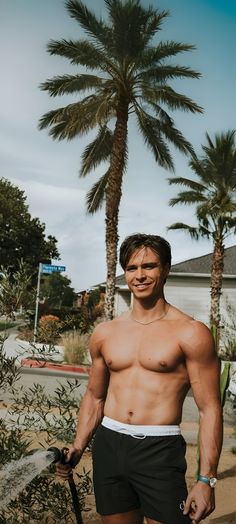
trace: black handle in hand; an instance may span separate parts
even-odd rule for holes
[[[68,481],[71,493],[76,521],[77,524],[83,524],[83,522],[81,512],[79,499],[75,484],[72,473],[68,479]],[[69,449],[66,447],[62,448],[61,450],[56,447],[50,447],[52,448],[48,448],[48,451],[54,454],[54,462],[61,462],[61,464],[69,464],[73,469],[77,464],[77,460],[72,456],[69,462],[66,459]]]
[[[67,461],[67,456],[69,449],[70,448],[64,447],[60,450],[59,448],[55,447],[49,447],[47,451],[53,453],[54,455],[54,459],[53,461],[54,463],[59,462],[62,464],[69,464],[72,468],[76,467],[76,466],[78,462],[76,457],[76,453],[73,455],[69,461]]]

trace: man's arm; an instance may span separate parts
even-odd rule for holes
[[[220,364],[215,349],[214,341],[209,329],[203,324],[196,321],[192,321],[189,328],[184,335],[183,348],[186,358],[186,364],[193,393],[194,398],[198,407],[200,417],[199,430],[200,474],[205,477],[216,477],[218,464],[222,446],[223,430],[222,411],[220,397]],[[215,503],[214,490],[208,485],[199,480],[191,490],[188,496],[185,507],[185,512],[189,513],[194,522],[199,522],[213,511],[215,507]],[[191,510],[191,505],[195,505],[195,511]]]
[[[90,351],[92,362],[88,385],[85,394],[81,403],[77,423],[76,436],[72,447],[69,451],[67,457],[68,463],[71,459],[74,464],[78,463],[81,457],[83,452],[88,444],[102,419],[104,406],[109,382],[109,371],[103,358],[101,351],[101,333],[105,328],[100,324],[94,331],[91,337],[90,344]],[[57,467],[57,473],[64,478],[68,478],[68,474],[71,470],[71,466],[58,464]]]

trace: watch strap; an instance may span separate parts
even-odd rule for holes
[[[207,477],[199,474],[197,478],[197,481],[199,481],[209,485],[212,489],[213,488],[216,486],[217,480],[215,477]]]
[[[197,477],[197,481],[200,481],[204,483],[209,485],[210,478],[199,474]]]

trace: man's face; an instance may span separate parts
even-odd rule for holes
[[[129,288],[137,298],[147,298],[158,294],[162,291],[164,283],[169,271],[169,267],[163,267],[161,263],[159,255],[149,247],[140,247],[132,255],[129,260],[125,270],[125,276],[127,284]]]

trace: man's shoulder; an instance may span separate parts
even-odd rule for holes
[[[194,318],[176,307],[172,305],[170,305],[167,319],[172,320],[181,321],[193,321],[194,319]]]
[[[174,306],[171,306],[170,310],[169,319],[171,320],[175,320],[181,323],[180,324],[180,325],[186,328],[194,330],[205,330],[210,331],[208,327],[201,321],[186,313],[179,309]]]
[[[194,341],[205,339],[212,340],[212,335],[210,329],[201,321],[172,306],[171,306],[169,319],[176,322],[176,328],[182,340],[191,340],[193,344]]]
[[[93,331],[93,335],[95,335],[96,336],[109,334],[118,327],[118,325],[121,321],[125,319],[126,314],[124,314],[117,317],[113,318],[115,319],[109,320],[104,320],[100,322],[96,326]]]

